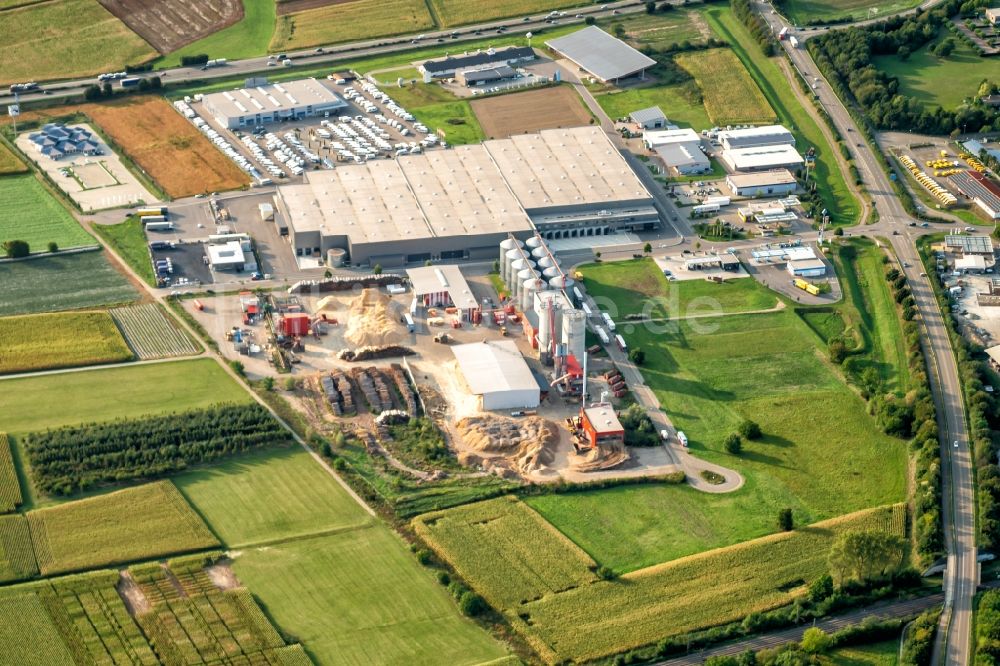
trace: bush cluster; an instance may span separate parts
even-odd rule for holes
[[[643,408],[637,404],[632,404],[619,414],[619,419],[625,431],[625,445],[636,447],[646,447],[657,446],[660,442],[654,424]]]
[[[758,43],[766,56],[773,56],[776,52],[775,40],[771,30],[767,24],[753,9],[750,0],[732,0],[731,6],[734,13],[747,27],[752,36]]]

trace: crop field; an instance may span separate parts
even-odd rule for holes
[[[136,216],[129,216],[124,222],[108,225],[95,223],[92,227],[93,231],[105,241],[126,264],[131,268],[150,286],[156,286],[152,262],[143,225],[140,218]]]
[[[788,0],[782,6],[782,11],[795,24],[817,24],[832,20],[849,17],[854,21],[891,15],[914,7],[919,4],[919,0]],[[870,9],[876,9],[878,13],[869,15]]]
[[[23,173],[27,171],[27,167],[13,151],[4,143],[0,141],[0,176],[19,173]]]
[[[65,504],[32,511],[27,514],[39,569],[45,575],[83,570],[126,562],[209,548],[219,545],[218,541],[171,483],[167,481],[159,481]]]
[[[227,547],[232,548],[313,534],[360,527],[373,520],[310,455],[297,447],[247,455],[183,474],[174,479],[174,483],[195,509],[206,521]]]
[[[729,49],[721,48],[675,55],[675,62],[694,77],[702,92],[704,105],[711,121],[717,125],[744,123],[769,123],[778,119],[762,93],[734,53]]]
[[[74,664],[73,656],[63,640],[42,599],[36,592],[14,588],[0,595],[0,662],[7,664],[16,664],[22,666],[51,666],[55,664]]]
[[[858,512],[828,521],[639,570],[610,581],[594,580],[561,592],[544,593],[537,599],[521,601],[497,588],[497,581],[520,581],[521,563],[511,567],[508,538],[477,539],[481,510],[474,504],[417,518],[414,523],[426,541],[476,589],[486,594],[495,589],[502,591],[494,599],[507,601],[501,608],[513,625],[550,663],[563,660],[586,661],[647,644],[697,628],[720,624],[792,602],[809,582],[828,572],[827,556],[837,534],[851,530],[880,531],[904,536],[906,524],[906,507],[901,504]],[[570,560],[568,554],[553,561],[549,549],[542,549],[542,555],[532,562],[536,575],[545,575],[552,569],[561,571],[570,561],[578,561],[577,576],[587,575],[586,556],[580,551]],[[516,539],[522,543],[544,542],[551,527],[540,521],[518,524]]]
[[[299,645],[286,648],[284,639],[272,625],[247,589],[237,588],[223,591],[217,587],[204,568],[207,563],[202,556],[169,561],[167,569],[155,562],[130,568],[131,577],[139,586],[149,606],[137,616],[138,621],[155,645],[164,662],[180,664],[215,663],[249,663],[278,666],[293,665],[283,654],[288,648],[304,656]]]
[[[211,58],[241,59],[264,54],[275,29],[276,16],[274,0],[242,0],[243,11],[242,18],[235,23],[178,49],[157,61],[158,65],[166,67],[178,66],[182,56],[206,54]]]
[[[169,53],[188,43],[227,27],[243,18],[243,8],[241,0],[212,0],[204,2],[190,3],[179,0],[169,0],[152,4],[139,0],[100,0],[102,5],[161,53]]]
[[[584,276],[584,285],[588,293],[602,309],[616,317],[645,312],[654,317],[681,317],[720,310],[726,313],[735,313],[772,308],[778,303],[777,296],[752,278],[735,278],[720,284],[701,280],[688,280],[668,281],[652,258],[634,260],[586,264],[577,268]]]
[[[491,2],[487,0],[430,0],[431,7],[443,27],[448,27],[511,17],[537,12],[547,12],[551,10],[579,6],[587,3],[577,0],[505,0],[501,2]]]
[[[176,412],[222,403],[248,403],[250,395],[228,375],[216,361],[208,358],[174,362],[98,369],[55,375],[0,380],[0,403],[6,407],[0,415],[0,431],[19,433],[63,426]],[[60,405],[58,410],[52,409],[52,405]]]
[[[352,2],[333,4],[280,16],[269,49],[274,52],[299,49],[325,44],[363,40],[380,37],[410,33],[433,28],[435,24],[424,0],[357,0]]]
[[[53,79],[73,79],[101,72],[123,70],[126,64],[138,64],[156,55],[152,48],[94,0],[59,0],[16,9],[4,10],[1,20],[6,38],[0,46],[0,86],[22,81]]]
[[[148,304],[112,309],[110,314],[124,336],[129,346],[140,360],[181,356],[196,354],[200,352],[199,346],[184,332],[177,327],[163,311],[158,304]]]
[[[11,443],[8,436],[0,431],[0,513],[8,513],[14,511],[23,501],[20,484],[12,455]]]
[[[0,582],[6,582],[25,579],[36,575],[38,571],[31,538],[28,520],[24,514],[17,513],[0,516]]]
[[[249,178],[162,97],[142,96],[111,105],[86,105],[80,109],[92,119],[171,197],[179,198],[207,192],[235,189],[249,184]]]
[[[319,664],[406,664],[416,666],[452,665],[470,666],[505,657],[505,649],[476,625],[461,616],[447,591],[420,567],[397,536],[380,523],[367,527],[318,538],[292,540],[264,548],[245,549],[234,559],[233,568],[238,578],[254,592],[277,625],[298,639]]]
[[[108,312],[72,312],[74,313],[25,315],[0,318],[0,375],[41,370],[125,362],[133,360],[133,355]]]
[[[60,249],[97,245],[95,241],[58,201],[51,195],[32,174],[0,177],[0,200],[5,203],[0,209],[0,242],[7,240],[23,240],[30,244],[32,253],[43,253],[48,251],[47,244],[55,241]]]
[[[651,15],[643,13],[639,14],[623,15],[598,20],[596,24],[612,34],[616,34],[614,26],[620,25],[624,31],[624,41],[639,49],[647,48],[658,50],[666,49],[686,41],[697,43],[714,36],[698,8],[686,9],[675,7],[675,11],[663,12]]]
[[[905,61],[897,56],[877,56],[872,59],[877,68],[899,79],[899,93],[912,97],[929,110],[938,106],[950,110],[960,107],[966,99],[974,97],[983,79],[994,81],[1000,79],[1000,61],[996,58],[983,58],[963,41],[957,40],[956,49],[948,56],[942,57],[930,52],[941,40],[935,40],[914,51]],[[952,35],[947,31],[942,31],[942,37]]]
[[[136,299],[137,292],[124,276],[115,269],[101,251],[65,255],[36,257],[31,260],[0,264],[0,316],[42,312],[51,312],[131,302]]]
[[[570,86],[560,86],[472,100],[471,106],[487,139],[504,138],[517,134],[536,132],[542,129],[572,127],[589,124],[592,120],[589,110],[585,108],[577,93]]]

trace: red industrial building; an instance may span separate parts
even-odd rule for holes
[[[611,445],[624,445],[625,431],[612,406],[607,404],[603,404],[581,409],[581,426],[588,441],[592,448]]]
[[[305,313],[289,313],[282,316],[280,323],[281,332],[286,336],[292,337],[296,336],[301,337],[307,335],[311,327],[311,320],[309,315]]]

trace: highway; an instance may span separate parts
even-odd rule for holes
[[[975,499],[970,448],[963,399],[956,358],[949,339],[942,314],[917,252],[911,219],[903,208],[871,147],[863,138],[850,114],[819,71],[806,49],[794,49],[786,42],[781,42],[795,67],[806,80],[817,85],[814,92],[840,134],[851,147],[862,180],[880,216],[879,223],[857,230],[867,236],[888,238],[911,287],[919,311],[924,352],[930,364],[929,377],[936,405],[942,458],[943,512],[948,561],[945,577],[945,611],[942,615],[941,642],[934,661],[954,665],[971,664],[970,649],[973,599],[978,581],[978,572],[975,527]],[[757,4],[761,15],[776,33],[784,26],[782,19],[768,4],[761,2]]]
[[[416,38],[412,35],[378,39],[286,52],[294,64],[289,68],[279,64],[268,66],[268,56],[229,61],[226,65],[204,69],[199,66],[164,69],[136,75],[141,76],[160,76],[164,85],[173,87],[193,82],[242,77],[264,73],[286,73],[290,70],[315,67],[373,56],[406,51],[487,39],[492,35],[523,35],[529,32],[539,33],[539,40],[544,40],[544,29],[576,23],[582,25],[587,17],[599,18],[616,14],[627,14],[645,11],[644,3],[639,0],[621,0],[605,4],[566,10],[565,16],[556,17],[556,25],[547,23],[548,15],[492,21],[445,30],[424,33]],[[87,87],[97,83],[96,75],[88,78],[47,83],[39,81],[44,91],[18,95],[21,102],[54,101],[62,98],[82,95]],[[13,103],[15,97],[6,88],[0,94],[0,106]],[[209,54],[212,58],[225,57],[225,53]]]

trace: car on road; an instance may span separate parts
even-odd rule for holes
[[[924,222],[920,224],[920,227],[924,228],[928,228],[930,223]]]
[[[902,264],[904,268],[909,268],[910,266],[911,265],[907,262],[905,260]]]
[[[958,448],[959,447],[959,443],[958,440],[956,440],[953,442],[953,446],[954,448]]]

